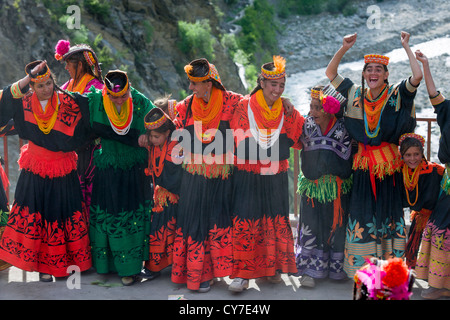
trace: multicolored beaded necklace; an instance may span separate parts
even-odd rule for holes
[[[381,115],[382,115],[384,108],[386,104],[385,102],[388,94],[388,87],[386,83],[380,94],[376,99],[372,100],[370,90],[366,93],[368,94],[364,96],[364,123],[366,136],[369,138],[373,138],[377,137],[380,130]]]

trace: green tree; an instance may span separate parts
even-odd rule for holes
[[[194,23],[191,23],[183,21],[178,21],[178,29],[180,38],[179,47],[182,52],[188,55],[192,58],[196,58],[203,57],[209,60],[214,60],[215,57],[214,52],[214,45],[216,40],[211,33],[211,29],[208,18],[202,20],[198,20]]]

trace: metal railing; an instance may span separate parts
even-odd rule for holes
[[[297,216],[298,212],[298,196],[296,192],[297,188],[296,187],[296,183],[299,173],[300,168],[299,167],[299,150],[294,150],[294,169],[293,167],[294,175],[294,185],[293,189],[294,199],[294,215]],[[427,149],[426,147],[427,153],[427,159],[430,159],[431,155],[431,128],[432,122],[436,122],[436,118],[416,118],[417,121],[420,122],[422,121],[427,123],[427,135],[426,139]],[[4,152],[3,156],[5,164],[4,167],[5,172],[8,178],[10,177],[9,172],[9,164],[8,147],[7,136],[3,136],[3,148]],[[4,186],[8,200],[9,200],[9,196],[10,188],[9,186]],[[23,139],[19,139],[19,146],[22,147],[23,143]]]
[[[297,188],[296,187],[296,182],[300,171],[299,164],[299,152],[298,150],[294,150],[294,169],[293,167],[294,175],[294,186],[293,190],[294,194],[294,198],[293,202],[294,208],[294,216],[297,217],[298,213],[298,195],[296,192]],[[429,160],[431,157],[431,130],[432,122],[436,122],[436,118],[416,118],[417,122],[422,122],[422,121],[427,123],[427,127],[426,146],[427,146],[426,151],[427,154],[426,157]]]

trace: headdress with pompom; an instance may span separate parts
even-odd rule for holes
[[[323,106],[324,111],[330,114],[334,114],[338,113],[340,109],[340,105],[339,101],[335,98],[333,96],[323,95],[323,92],[321,92],[320,97],[321,98],[319,98],[322,103],[322,108]]]
[[[273,62],[271,62],[264,64],[261,68],[261,75],[265,78],[271,80],[275,80],[280,79],[286,76],[285,68],[286,64],[286,60],[283,57],[279,56],[273,56]],[[273,66],[273,70],[269,70],[269,66]]]
[[[70,42],[66,40],[59,40],[56,46],[55,47],[55,59],[59,61],[61,61],[64,57],[69,51],[70,47]]]
[[[101,68],[96,55],[92,48],[88,45],[84,44],[79,44],[71,46],[69,41],[65,40],[59,40],[55,48],[55,59],[62,62],[67,60],[73,54],[78,52],[82,52],[87,64],[88,64],[91,69],[93,73],[100,81],[102,77],[102,73]]]
[[[311,89],[311,98],[320,100],[322,104],[324,111],[331,114],[335,114],[339,112],[341,108],[346,102],[347,99],[338,92],[330,85],[327,85],[321,89],[318,89],[321,87],[315,87]]]
[[[414,280],[414,275],[411,270],[410,271],[402,258],[389,258],[387,261],[383,260],[373,259],[367,260],[367,264],[358,270],[354,276],[355,286],[359,293],[365,296],[365,298],[372,300],[408,300],[412,294],[411,289],[411,285]]]

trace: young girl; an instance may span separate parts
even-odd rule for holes
[[[414,133],[407,133],[402,135],[399,142],[401,155],[403,160],[402,170],[404,186],[404,207],[410,207],[411,211],[411,225],[406,246],[405,256],[407,265],[411,268],[415,267],[421,239],[422,233],[427,223],[429,217],[435,206],[439,196],[440,183],[444,172],[444,166],[434,163],[428,162],[423,155],[424,145],[425,139],[421,136]]]
[[[179,192],[182,169],[180,163],[176,158],[181,158],[180,152],[176,151],[177,140],[171,141],[171,134],[175,130],[175,126],[172,121],[175,115],[174,109],[175,105],[175,100],[169,100],[169,96],[155,101],[156,108],[153,109],[145,116],[144,121],[147,132],[145,136],[148,142],[149,158],[149,164],[145,174],[151,176],[154,189],[151,229],[149,243],[149,260],[145,262],[141,275],[144,279],[152,280],[159,276],[162,269],[172,264],[173,260],[173,247],[176,229],[176,214],[178,207]]]

